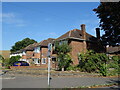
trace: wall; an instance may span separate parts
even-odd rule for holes
[[[69,45],[72,47],[70,48],[72,48],[70,53],[73,60],[73,65],[78,65],[79,64],[78,57],[78,53],[83,52],[83,42],[82,41],[72,40],[71,41]]]

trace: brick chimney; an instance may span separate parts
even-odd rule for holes
[[[100,28],[96,28],[96,36],[99,41],[100,39]]]
[[[81,27],[81,29],[84,41],[83,39],[83,52],[86,52],[87,51],[86,38],[86,33],[85,24],[82,24]]]
[[[83,39],[87,40],[86,39],[86,35],[85,24],[82,24],[81,27],[82,32],[83,36]]]

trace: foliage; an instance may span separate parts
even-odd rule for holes
[[[70,62],[71,64],[72,62],[71,58],[69,54],[62,54],[60,53],[57,58],[58,58],[59,64],[58,65],[60,69],[60,71],[63,67],[65,69],[70,66]]]
[[[70,52],[71,48],[67,43],[65,43],[59,44],[59,42],[55,42],[55,51],[57,52],[57,56],[58,64],[60,71],[62,68],[66,68],[65,69],[70,66],[70,64],[72,61],[70,55],[71,54],[67,54]]]
[[[16,42],[14,46],[11,47],[13,48],[9,51],[14,52],[24,48],[29,45],[37,42],[37,41],[34,40],[29,38],[26,38],[20,41]]]
[[[67,67],[67,70],[70,71],[80,71],[80,67],[79,69],[78,65],[76,66],[69,65],[71,66]]]
[[[67,43],[62,43],[60,46],[59,42],[56,41],[55,44],[55,50],[57,53],[57,54],[61,53],[65,54],[69,52],[70,52],[71,48]]]
[[[120,56],[113,56],[110,61],[108,65],[109,70],[108,74],[111,75],[116,75],[120,74]]]
[[[9,65],[10,67],[9,60],[10,59],[5,59],[3,62],[3,66],[8,69]]]
[[[104,44],[113,45],[111,46],[115,45],[120,44],[120,2],[101,2],[99,6],[95,9],[92,11],[95,11],[97,15],[97,16],[100,20],[100,25],[101,29],[105,31],[105,34],[101,37],[103,38],[101,38]]]
[[[78,57],[80,61],[79,66],[83,72],[84,71],[89,72],[89,73],[98,71],[104,76],[108,75],[107,74],[107,68],[106,63],[108,60],[108,58],[105,54],[101,53],[95,53],[94,51],[90,50],[91,51],[87,51],[84,55],[84,53],[80,53],[78,56]]]
[[[11,66],[21,58],[21,56],[12,56],[9,60],[9,65]]]
[[[1,54],[0,56],[0,63],[2,63],[4,59],[4,58]]]

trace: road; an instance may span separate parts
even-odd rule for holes
[[[92,85],[105,84],[114,83],[118,81],[118,78],[116,77],[112,78],[114,77],[109,78],[97,77],[52,77],[50,87],[53,88],[60,88],[71,87],[86,86]],[[15,76],[15,78],[7,79],[3,78],[2,81],[2,88],[48,88],[47,81],[47,77],[41,77],[25,76]]]

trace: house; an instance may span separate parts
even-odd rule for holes
[[[93,50],[97,52],[105,52],[105,47],[102,46],[99,41],[100,37],[101,36],[97,34],[100,34],[100,32],[98,28],[96,29],[97,37],[97,38],[91,35],[86,32],[85,26],[83,23],[81,26],[81,30],[77,29],[74,29],[69,31],[56,39],[56,41],[59,41],[59,43],[63,43],[64,42],[69,44],[72,49],[70,53],[73,60],[73,65],[78,65],[79,63],[78,57],[78,53],[84,52],[83,53],[87,51],[88,50]]]
[[[31,44],[24,48],[25,49],[20,50],[22,54],[22,59],[21,57],[20,61],[25,61],[29,63],[30,65],[34,65],[44,67],[42,68],[47,68],[48,60],[47,61],[48,49],[48,44],[54,42],[52,41],[56,39],[50,38],[46,39],[48,40],[44,40],[38,43]]]
[[[29,64],[33,64],[33,60],[32,62],[34,48],[37,44],[38,43],[34,43],[29,45],[23,49],[20,50],[22,54],[22,59],[21,57],[20,61],[25,61],[29,63]]]
[[[95,37],[91,35],[86,32],[85,26],[83,23],[81,26],[81,30],[77,29],[74,29],[67,32],[56,39],[50,38],[49,38],[38,43],[36,43],[32,44],[21,50],[20,49],[20,53],[22,50],[22,56],[21,60],[30,63],[30,65],[33,65],[34,64],[41,67],[46,68],[48,67],[48,44],[50,43],[54,44],[52,45],[54,46],[51,53],[51,66],[52,68],[56,68],[57,64],[56,59],[57,56],[55,52],[54,54],[54,47],[55,47],[54,45],[55,41],[57,41],[61,44],[62,43],[67,43],[72,48],[70,54],[73,61],[73,65],[78,65],[79,63],[78,57],[78,53],[83,53],[81,52],[85,53],[88,50],[94,50],[96,52],[100,52],[98,53],[105,52],[105,47],[101,44],[100,39],[100,32],[99,28],[96,28],[96,33],[97,37]]]
[[[48,64],[47,66],[48,62],[48,44],[53,42],[55,39],[51,38],[46,39],[48,40],[44,40],[39,43],[34,47],[33,56],[33,60],[34,62],[39,61],[39,65],[37,65],[45,68],[47,68]]]
[[[14,52],[10,54],[10,58],[13,56],[21,56],[22,58],[22,51],[20,50],[15,52]]]
[[[110,56],[115,56],[116,55],[120,56],[120,46],[107,46],[106,49],[106,54]]]

